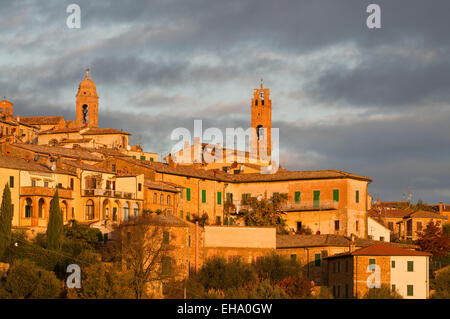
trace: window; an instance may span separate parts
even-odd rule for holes
[[[316,267],[320,267],[321,265],[321,257],[320,253],[316,253],[318,254],[315,254],[315,265]]]
[[[382,236],[380,236],[380,241],[385,241],[385,238]]]
[[[134,159],[136,159],[136,156],[134,155],[131,157]]]
[[[340,190],[336,189],[334,190],[333,191],[333,201],[338,202],[339,202],[339,191]]]
[[[395,292],[396,290],[396,285],[394,284],[392,284],[392,292]]]
[[[191,245],[191,237],[189,234],[188,239],[188,246],[190,249]]]
[[[413,296],[414,294],[413,289],[413,285],[407,285],[407,296]]]
[[[33,214],[33,204],[31,199],[29,198],[26,199],[25,212],[25,218],[31,218]]]
[[[337,272],[336,271],[336,263],[333,263],[332,265],[333,273]]]
[[[142,183],[138,183],[138,191],[142,191]]]
[[[48,181],[45,181],[44,183],[44,187],[48,188],[49,184]]]
[[[135,217],[139,216],[139,206],[136,202],[134,205],[133,212]]]
[[[168,231],[164,231],[163,234],[163,243],[165,244],[169,244],[170,236],[169,232]]]
[[[391,263],[391,268],[395,268],[395,260],[392,260]]]
[[[146,160],[146,157],[144,156],[140,156],[140,160]]]
[[[340,297],[340,287],[342,286],[338,285],[337,288],[337,297]]]
[[[216,216],[216,225],[221,225],[221,217],[220,216]]]
[[[202,190],[202,203],[206,203],[206,190]]]
[[[157,195],[155,192],[153,198],[153,203],[156,204],[157,204]]]
[[[126,203],[123,206],[123,219],[124,221],[128,221],[129,219],[129,214],[130,208],[128,202],[124,202]]]
[[[295,194],[295,203],[300,203],[301,199],[301,195],[300,191],[296,191]]]
[[[345,271],[348,272],[349,270],[349,262],[350,261],[346,260],[345,265]]]
[[[184,211],[180,210],[179,215],[180,215],[180,219],[183,219],[183,212]]]
[[[295,260],[296,262],[296,254],[291,254],[290,256],[290,260],[294,262]]]
[[[44,199],[41,198],[38,203],[38,217],[40,218],[44,218],[45,216],[44,207],[44,203],[45,205]]]
[[[74,188],[74,180],[72,177],[70,180],[70,189],[73,190]]]
[[[150,161],[153,162],[154,160],[153,156],[152,158],[151,156]]]
[[[313,205],[314,209],[319,209],[320,207],[320,192],[319,190],[315,190],[313,193]]]
[[[112,170],[115,171],[116,171],[116,164],[112,164]]]
[[[191,200],[191,190],[192,189],[188,188],[186,190],[186,200],[189,201]]]
[[[407,271],[409,272],[413,272],[414,270],[414,265],[413,261],[408,261],[407,264]]]
[[[422,223],[421,222],[417,222],[417,231],[421,231],[422,229]]]
[[[71,211],[72,209],[72,219],[76,218],[75,217],[74,207],[72,207]]]
[[[171,205],[171,196],[169,195],[167,195],[167,205]]]
[[[14,176],[10,176],[10,182],[8,183],[10,183],[9,187],[12,188],[14,188]]]
[[[356,203],[359,203],[359,190],[356,190],[355,196],[357,197],[355,199]]]
[[[335,226],[335,230],[338,231],[339,229],[339,220],[335,220],[337,221],[334,221]]]
[[[356,221],[355,226],[356,232],[360,231],[359,230],[359,221]]]
[[[162,193],[160,196],[160,204],[163,205],[164,203],[164,196]]]
[[[394,222],[388,222],[388,227],[392,232],[394,230],[393,223]]]
[[[162,270],[162,275],[169,275],[171,272],[171,259],[168,257],[162,257]]]
[[[376,261],[376,260],[372,258],[370,259],[369,260],[369,265],[373,265],[371,264],[375,265]]]
[[[345,284],[345,298],[349,298],[349,288],[348,284]]]
[[[85,220],[90,220],[94,219],[94,202],[92,200],[88,200],[86,203],[85,208]]]
[[[222,204],[222,192],[217,192],[217,204],[220,205]]]
[[[340,266],[341,262],[339,260],[337,263],[337,272],[340,272],[341,268],[340,270],[341,267]]]

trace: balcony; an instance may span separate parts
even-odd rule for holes
[[[83,196],[91,196],[112,197],[117,198],[132,199],[136,199],[135,193],[119,191],[112,190],[106,189],[87,189],[83,190]]]
[[[39,186],[25,186],[20,188],[20,195],[23,196],[34,196],[49,197],[53,197],[56,190],[56,188],[43,187]],[[72,198],[72,190],[70,189],[61,188],[57,188],[58,192],[58,196],[61,198]]]

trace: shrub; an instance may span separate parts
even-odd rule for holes
[[[373,288],[369,289],[367,293],[363,296],[363,299],[402,299],[403,297],[396,291],[392,291],[392,289],[387,285],[382,284],[380,288]]]
[[[119,271],[111,265],[107,265],[100,263],[98,263],[87,267],[82,272],[82,286],[78,289],[76,288],[68,289],[68,297],[71,298],[96,299],[123,299],[134,298],[135,295],[130,286],[131,278],[128,273]]]
[[[270,280],[266,279],[260,282],[249,292],[248,297],[250,299],[286,299],[290,297],[278,286],[273,284],[272,284]]]
[[[0,294],[7,298],[26,298],[26,299],[30,298],[49,299],[58,297],[61,293],[62,283],[56,278],[55,274],[37,266],[33,262],[26,260],[19,260],[14,263],[9,271],[5,281],[2,285]]]
[[[431,297],[431,298],[436,299],[450,299],[450,267],[447,267],[447,268],[438,273],[435,279],[432,283],[433,288],[435,292]]]
[[[291,298],[305,298],[311,296],[312,289],[312,285],[310,281],[305,278],[301,276],[295,277],[289,277],[282,280],[280,284],[280,288]]]
[[[206,290],[213,289],[218,289],[223,290],[236,287],[242,287],[256,280],[256,276],[251,266],[251,265],[244,263],[239,260],[234,261],[228,264],[225,259],[220,257],[216,257],[207,261],[199,271],[197,278]]]
[[[285,256],[273,253],[269,255],[264,257],[261,261],[256,263],[255,268],[258,275],[260,279],[268,279],[275,283],[279,283],[284,279],[290,277],[294,278],[298,277],[301,273],[301,265],[298,261],[292,260]]]

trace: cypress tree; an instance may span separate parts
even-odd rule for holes
[[[62,246],[62,244],[64,237],[64,231],[63,218],[61,210],[59,205],[59,201],[58,190],[56,190],[53,199],[51,200],[50,207],[49,220],[47,228],[47,249],[60,250]]]
[[[11,193],[8,184],[6,184],[3,191],[2,201],[0,211],[0,258],[3,257],[7,249],[10,245],[12,232],[11,231],[12,226],[13,210],[11,198]]]

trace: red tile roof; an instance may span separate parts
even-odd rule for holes
[[[89,130],[79,133],[82,135],[99,135],[114,134],[131,135],[131,133],[126,132],[119,130],[111,128],[90,128]]]
[[[349,253],[338,254],[331,256],[325,258],[336,258],[344,256],[431,256],[431,254],[426,252],[407,249],[397,247],[383,243],[377,243],[367,247],[361,248]]]
[[[52,129],[40,132],[39,135],[57,134],[70,133],[75,133],[80,132],[81,129],[79,128],[58,128],[56,129]]]
[[[62,121],[64,121],[64,117],[62,116],[43,116],[39,117],[20,117],[20,122],[31,125],[54,125],[58,124]]]
[[[95,154],[95,153],[82,150],[66,148],[62,147],[41,145],[16,143],[11,146],[24,149],[40,154],[44,154],[49,155],[66,157],[78,159],[79,158],[90,161],[97,161],[99,162],[103,160],[103,156],[100,154]]]

